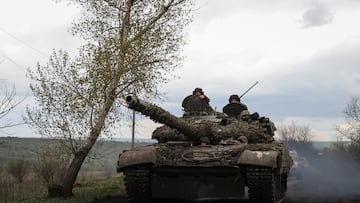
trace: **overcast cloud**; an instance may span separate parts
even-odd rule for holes
[[[299,0],[256,0],[197,0],[194,21],[187,30],[189,40],[183,52],[185,58],[183,67],[173,72],[179,78],[160,88],[168,94],[164,102],[154,101],[177,116],[181,116],[181,103],[183,98],[192,92],[195,87],[202,87],[211,100],[211,105],[220,111],[227,101],[229,95],[236,93],[241,94],[255,82],[260,81],[242,100],[252,112],[256,111],[265,116],[269,117],[278,125],[294,121],[300,124],[309,125],[318,140],[335,140],[335,125],[344,122],[342,112],[350,98],[359,96],[360,88],[360,28],[356,24],[360,19],[360,0],[311,0],[307,1]],[[34,67],[37,61],[45,62],[53,49],[66,49],[75,54],[82,40],[70,35],[67,31],[73,20],[80,15],[77,8],[55,3],[49,0],[28,1],[24,0],[5,0],[0,8],[0,78],[15,82],[18,92],[25,94],[28,90],[29,81],[25,78],[25,68]],[[155,126],[154,122],[144,119],[137,130],[137,134],[142,137],[149,137]],[[32,135],[26,127],[11,129],[15,136],[28,136]],[[17,109],[12,118],[19,116],[26,104],[33,104],[29,97],[26,103]],[[122,136],[128,136],[131,129],[122,129]]]
[[[318,1],[314,1],[312,2],[311,2],[310,6],[304,13],[301,20],[304,28],[314,27],[316,26],[320,26],[332,23],[334,16],[334,15],[329,9],[326,5]]]

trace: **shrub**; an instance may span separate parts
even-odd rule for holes
[[[25,176],[27,175],[28,171],[28,165],[25,160],[24,158],[19,158],[12,162],[8,165],[7,170],[8,174],[9,174],[13,177],[20,183],[22,183]]]
[[[38,153],[38,159],[34,167],[36,171],[42,182],[46,185],[48,189],[48,193],[49,197],[54,197],[61,196],[62,184],[63,179],[69,162],[69,157],[65,154],[61,153],[61,151],[55,146],[44,146]]]
[[[11,199],[13,188],[13,184],[9,178],[6,174],[6,172],[2,169],[4,168],[0,168],[0,202],[7,202]]]

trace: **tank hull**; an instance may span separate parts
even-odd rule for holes
[[[245,197],[244,175],[243,171],[237,168],[225,167],[163,167],[156,167],[151,169],[151,184],[152,198],[179,199],[191,200],[212,199],[241,199]]]
[[[118,172],[124,172],[126,189],[131,202],[149,202],[154,198],[178,199],[187,200],[216,199],[249,199],[255,202],[278,202],[282,200],[285,194],[287,176],[292,163],[289,154],[282,144],[278,143],[266,144],[247,144],[247,143],[227,145],[218,145],[192,146],[191,143],[183,142],[171,142],[167,143],[155,144],[127,151],[121,154],[118,161]],[[143,197],[139,197],[140,191]]]

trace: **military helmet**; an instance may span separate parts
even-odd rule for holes
[[[237,95],[231,95],[229,98],[229,103],[231,103],[231,100],[235,99],[236,101],[240,102],[240,97]]]
[[[195,91],[194,89],[193,93],[194,95],[197,91],[198,92],[202,94],[204,94],[203,90],[201,89],[203,88],[195,88]]]

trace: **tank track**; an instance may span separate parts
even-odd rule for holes
[[[274,174],[271,168],[255,167],[248,167],[246,172],[246,176],[249,190],[248,189],[249,194],[249,198],[251,203],[277,203],[282,202],[283,198],[283,194],[281,198],[277,193],[279,189],[277,186]]]
[[[151,189],[150,185],[149,168],[145,166],[135,166],[137,167],[132,167],[125,170],[124,173],[125,187],[129,201],[132,203],[151,203]]]

